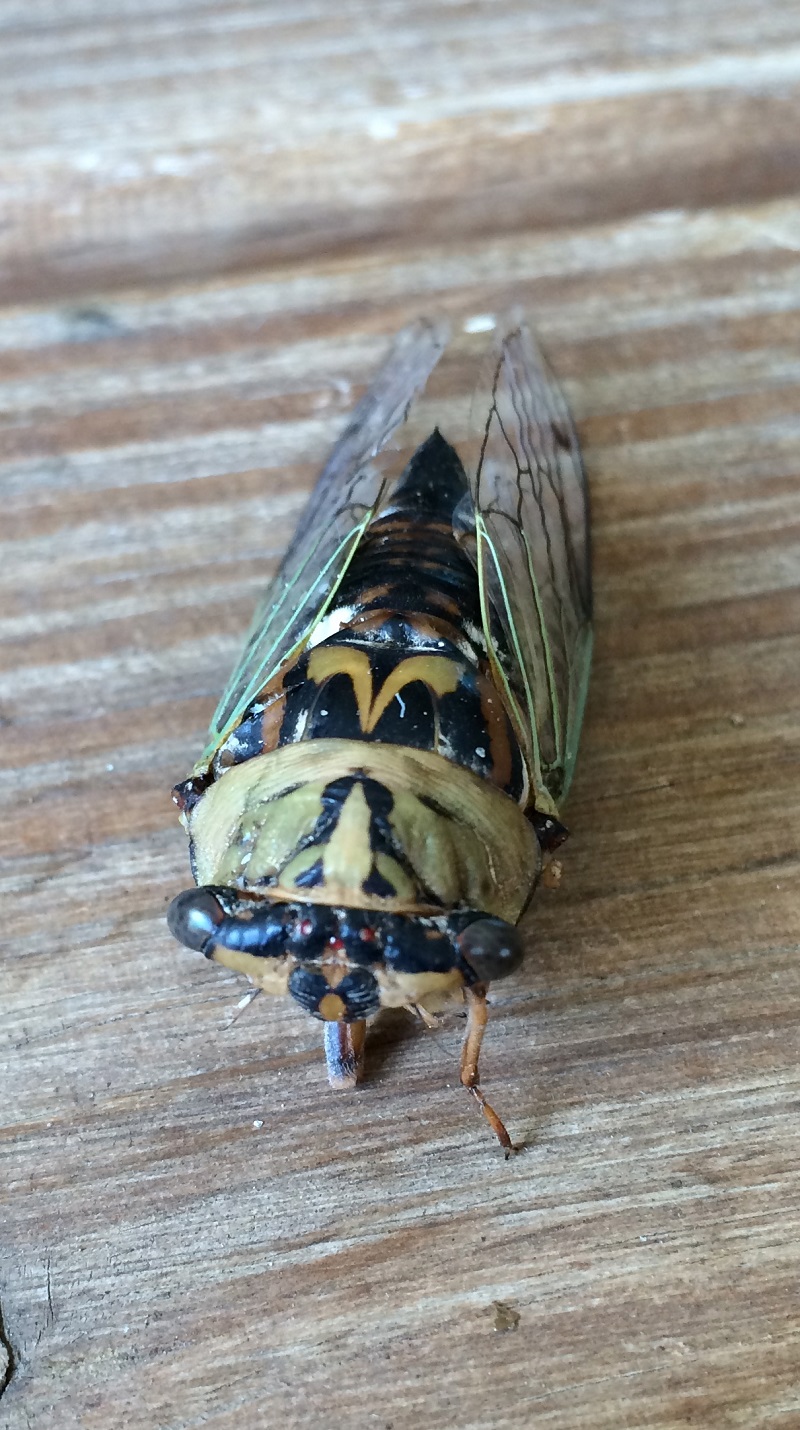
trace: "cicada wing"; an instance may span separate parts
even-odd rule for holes
[[[378,457],[407,415],[410,404],[426,382],[447,341],[447,328],[442,322],[420,320],[400,332],[375,380],[357,405],[345,429],[322,470],[284,560],[254,615],[241,656],[212,719],[203,762],[207,762],[280,667],[305,643],[335,595],[364,531],[385,499],[389,480]]]
[[[518,710],[528,752],[535,802],[542,811],[556,813],[568,790],[574,768],[586,694],[591,653],[591,578],[588,494],[577,438],[566,403],[526,325],[516,320],[502,332],[491,375],[490,391],[484,395],[483,433],[472,486],[475,509],[476,560],[480,582],[484,627],[490,647],[492,626],[499,620],[511,660],[498,665],[498,672]]]

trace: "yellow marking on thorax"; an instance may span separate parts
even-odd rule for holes
[[[534,831],[517,804],[490,782],[432,752],[359,740],[317,739],[312,749],[302,743],[284,746],[228,769],[204,794],[187,817],[198,883],[256,889],[264,898],[281,901],[299,897],[292,878],[319,856],[324,860],[325,884],[303,890],[301,897],[309,902],[406,912],[436,913],[436,905],[413,889],[413,880],[389,857],[370,849],[368,808],[361,783],[354,784],[328,846],[308,844],[298,855],[297,846],[313,831],[322,809],[322,794],[328,782],[355,774],[376,780],[392,792],[391,825],[399,846],[442,905],[478,908],[514,923],[520,917],[537,882],[542,857]],[[397,892],[389,897],[364,894],[362,886],[373,861]]]
[[[367,734],[372,732],[392,701],[406,685],[416,681],[424,683],[439,697],[457,690],[462,671],[457,663],[445,655],[425,654],[408,657],[399,662],[386,679],[378,692],[374,691],[373,676],[368,652],[344,646],[319,647],[313,651],[308,664],[308,677],[318,685],[338,674],[349,675],[353,686],[361,728]]]
[[[309,678],[318,685],[338,674],[346,674],[351,678],[361,725],[365,730],[373,697],[373,687],[372,672],[369,657],[365,651],[341,645],[333,647],[319,647],[313,650],[307,668]]]
[[[326,883],[360,887],[369,876],[372,866],[373,857],[370,845],[370,812],[362,785],[355,784],[345,800],[336,826],[322,852],[323,872]]]
[[[457,689],[461,673],[457,664],[447,657],[431,655],[420,655],[407,658],[400,662],[386,679],[379,693],[374,697],[368,723],[364,728],[367,733],[372,731],[385,711],[402,688],[415,681],[424,682],[438,697],[453,692]]]

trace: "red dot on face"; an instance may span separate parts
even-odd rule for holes
[[[304,919],[299,922],[298,931],[302,937],[309,937],[313,931],[313,922],[309,919]]]
[[[343,951],[344,947],[342,940],[335,936],[331,936],[329,939],[329,945],[336,951]]]
[[[375,933],[373,929],[366,927],[360,930],[359,936],[362,941],[367,942],[374,941]]]

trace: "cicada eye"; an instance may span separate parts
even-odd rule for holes
[[[499,918],[487,917],[476,921],[466,927],[457,940],[461,952],[480,979],[486,983],[508,976],[516,970],[522,961],[523,953],[522,943],[517,929]]]
[[[217,928],[225,917],[225,911],[211,890],[202,887],[187,890],[178,895],[171,903],[167,912],[167,921],[170,931],[177,940],[190,949],[202,952],[214,938]]]

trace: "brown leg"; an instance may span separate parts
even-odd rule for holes
[[[460,1078],[462,1084],[478,1102],[485,1117],[505,1151],[507,1157],[517,1150],[500,1118],[488,1102],[479,1086],[479,1055],[484,1033],[488,1020],[488,1011],[485,988],[478,986],[464,989],[468,1013],[467,1027],[462,1048]]]
[[[366,1020],[360,1020],[352,1023],[333,1021],[324,1023],[324,1042],[329,1083],[332,1088],[338,1090],[351,1089],[356,1086],[363,1064],[363,1053],[366,1031]]]

